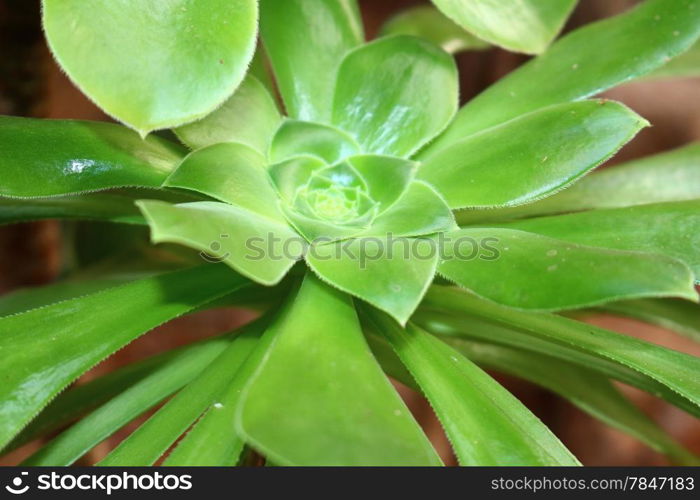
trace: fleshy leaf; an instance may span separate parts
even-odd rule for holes
[[[501,0],[497,2],[490,0],[433,0],[434,4],[448,16],[468,31],[487,41],[513,51],[534,54],[543,52],[563,27],[566,20],[576,4],[578,0]]]
[[[660,253],[669,255],[685,262],[694,270],[696,281],[700,279],[700,201],[692,201],[646,205],[624,208],[597,210],[573,214],[530,219],[507,224],[509,228],[525,230],[580,244],[607,248]]]
[[[458,78],[454,59],[437,47],[422,39],[402,35],[381,38],[349,53],[340,66],[333,108],[333,123],[354,136],[367,153],[408,157],[442,131],[452,119],[458,107]]]
[[[162,401],[192,380],[225,349],[228,343],[222,339],[217,339],[178,353],[170,360],[101,406],[55,438],[21,464],[27,466],[67,466],[72,464],[92,448],[150,408]]]
[[[526,115],[457,142],[432,156],[419,168],[418,177],[433,185],[445,196],[451,208],[479,208],[521,205],[552,194],[568,185],[613,155],[648,123],[623,105],[607,101],[585,101],[552,106]]]
[[[43,120],[2,116],[0,120],[0,196],[15,197],[41,197],[72,194],[118,187],[133,186],[157,188],[182,158],[184,150],[179,146],[157,137],[150,137],[143,140],[135,133],[122,126],[106,123],[66,120]]]
[[[696,304],[690,303],[686,301],[670,299],[640,299],[642,300],[621,301],[605,305],[601,310],[617,315],[633,318],[669,329],[694,340],[700,343],[700,307]]]
[[[297,191],[297,189],[304,185],[312,176],[314,172],[329,166],[319,158],[312,156],[300,156],[276,164],[269,167],[268,172],[282,199],[288,203],[292,202]]]
[[[192,149],[199,149],[219,143],[234,142],[244,144],[265,155],[269,146],[270,141],[281,120],[281,116],[274,100],[265,87],[253,75],[248,75],[233,95],[218,109],[200,120],[173,130],[181,140]]]
[[[480,50],[490,47],[490,44],[472,35],[451,20],[434,7],[423,5],[403,10],[384,24],[381,30],[382,36],[401,35],[409,35],[425,39],[441,47],[447,52],[452,54],[469,50]]]
[[[650,78],[681,78],[696,77],[700,76],[700,43],[696,42],[687,52],[673,59],[668,63],[647,76]]]
[[[439,254],[433,241],[414,238],[369,238],[347,239],[346,240],[324,245],[313,245],[307,253],[306,260],[311,269],[325,281],[345,292],[366,301],[389,314],[404,325],[419,303],[434,276],[439,259]]]
[[[223,262],[252,280],[265,285],[277,284],[286,274],[296,261],[297,256],[291,255],[289,240],[300,240],[299,236],[284,222],[278,222],[241,208],[217,202],[200,202],[174,205],[159,201],[141,200],[138,204],[151,228],[151,238],[154,243],[167,242],[181,244],[200,251],[203,258],[211,262]]]
[[[481,229],[463,229],[446,235],[445,258],[437,270],[440,274],[481,296],[510,307],[543,310],[554,310],[587,306],[624,298],[671,296],[697,300],[691,270],[680,261],[663,255],[605,249],[574,244],[536,234],[506,229],[485,228]]]
[[[671,58],[687,50],[700,37],[700,0],[684,0],[680,2],[669,2],[665,0],[648,0],[626,13],[587,25],[567,35],[553,45],[542,55],[524,65],[504,78],[467,104],[459,113],[446,132],[423,153],[423,159],[445,147],[472,134],[502,123],[521,115],[549,105],[588,98],[614,86],[647,73],[664,64]]]
[[[285,220],[278,206],[278,196],[274,189],[265,167],[266,161],[262,155],[249,147],[238,143],[222,143],[190,153],[164,183],[165,187],[175,187],[192,190],[203,193],[230,204],[281,223]]]
[[[276,464],[285,465],[396,465],[440,465],[441,461],[374,359],[363,337],[351,299],[308,274],[300,290],[271,327],[274,338],[264,359],[244,391],[237,417],[237,427],[246,440]]]
[[[603,208],[613,208],[646,204],[700,199],[700,143],[694,143],[678,149],[594,172],[563,191],[534,203],[516,207],[482,211],[463,211],[458,214],[459,224],[481,223],[485,221],[514,219],[539,215],[547,215]]]
[[[101,220],[129,224],[146,224],[134,204],[134,198],[115,194],[97,193],[99,194],[86,194],[75,196],[66,196],[42,198],[34,198],[27,200],[0,198],[0,224],[4,224],[47,219],[64,219]]]
[[[5,444],[62,389],[81,374],[118,349],[153,328],[242,286],[245,280],[221,266],[208,265],[142,280],[98,293],[74,299],[0,319],[0,349],[3,354],[3,383],[0,389],[0,396],[5,403],[0,408],[0,448]]]
[[[206,0],[194,2],[190,0],[159,0],[144,8],[143,2],[134,0],[94,0],[88,9],[81,0],[43,0],[43,24],[51,50],[59,63],[81,90],[108,113],[144,134],[156,129],[169,128],[199,119],[213,111],[233,93],[244,77],[255,50],[257,25],[257,2],[253,0]]]
[[[404,192],[413,179],[418,166],[417,163],[404,159],[389,156],[373,155],[359,155],[346,160],[365,180],[370,197],[379,204],[381,213],[391,206]]]
[[[569,466],[581,465],[576,459],[543,423],[502,386],[461,354],[410,322],[404,330],[386,316],[382,317],[375,312],[369,312],[370,317],[390,342],[429,400],[444,428],[461,465],[488,466]]]
[[[328,122],[331,114],[333,94],[338,66],[347,52],[362,43],[364,37],[359,11],[356,0],[261,0],[261,34],[275,72],[280,91],[286,105],[289,116],[293,118],[308,121]]]
[[[314,156],[329,164],[335,163],[347,157],[361,152],[359,146],[352,137],[340,130],[331,126],[317,123],[292,120],[286,120],[278,129],[273,139],[270,149],[269,156],[271,163],[280,163],[295,157],[306,156]]]

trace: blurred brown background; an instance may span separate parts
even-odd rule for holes
[[[49,118],[71,118],[103,120],[109,119],[77,90],[59,70],[47,50],[40,28],[39,0],[0,0],[0,114]],[[614,159],[615,163],[673,148],[700,138],[700,78],[631,83],[609,92],[605,96],[624,102],[655,125],[645,130]],[[586,465],[664,465],[665,459],[627,436],[602,425],[564,401],[532,385],[495,374],[499,379],[540,417]],[[0,227],[0,294],[19,287],[43,284],[57,278],[61,268],[61,225],[52,221]],[[232,327],[249,317],[246,312],[226,310],[210,312],[176,321],[143,337],[95,369],[86,378],[108,371],[114,367]],[[462,97],[467,100],[525,61],[525,57],[496,49],[463,54],[458,57],[462,77]],[[692,417],[636,390],[625,388],[627,393],[674,436],[700,455],[700,425]],[[592,320],[596,324],[700,356],[700,346],[668,332],[632,321],[598,316]],[[581,0],[566,29],[571,29],[596,19],[615,14],[636,3],[632,0]],[[447,442],[430,408],[420,396],[402,387],[402,393],[446,460],[454,464]],[[373,36],[384,20],[402,7],[425,3],[418,0],[361,0],[369,37]],[[98,447],[82,462],[90,463],[98,459],[127,433],[128,429]],[[0,460],[0,465],[17,463],[32,450],[28,447]]]

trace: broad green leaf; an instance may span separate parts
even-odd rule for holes
[[[199,267],[153,277],[101,292],[0,319],[0,351],[2,355],[3,383],[0,389],[0,448],[4,445],[59,392],[80,375],[115,351],[151,329],[242,286],[246,281],[219,264]]]
[[[147,410],[163,400],[197,377],[227,346],[229,342],[223,339],[217,339],[183,351],[107,402],[55,438],[26,460],[22,465],[37,466],[67,466],[72,464],[92,448]]]
[[[566,215],[537,218],[514,222],[507,227],[541,234],[584,245],[617,249],[661,253],[669,255],[685,262],[694,270],[696,281],[700,279],[700,201],[673,202],[624,208],[598,210]]]
[[[700,43],[695,43],[687,52],[673,59],[665,65],[648,75],[648,78],[679,78],[696,77],[700,76]]]
[[[276,464],[285,465],[440,465],[440,460],[430,444],[374,359],[363,337],[351,299],[323,283],[311,275],[307,275],[301,288],[272,326],[274,337],[267,353],[243,393],[236,423],[245,440]]]
[[[502,123],[528,112],[554,104],[583,99],[652,71],[690,47],[700,35],[700,0],[683,0],[679,2],[664,0],[646,0],[637,7],[618,16],[587,25],[565,36],[540,56],[524,65],[491,87],[464,107],[446,132],[429,147],[422,157],[427,157],[454,142],[480,131]]]
[[[269,167],[268,172],[281,198],[291,205],[298,188],[304,185],[311,177],[315,171],[320,170],[329,166],[317,156],[306,156],[299,156],[276,164]]]
[[[636,319],[672,330],[696,341],[700,342],[700,307],[696,304],[685,301],[669,299],[643,299],[641,300],[621,301],[608,304],[601,308],[603,311]]]
[[[351,52],[343,61],[339,70],[333,108],[332,123],[354,136],[365,152],[369,153],[408,157],[442,131],[452,119],[458,107],[458,79],[456,66],[452,57],[430,43],[418,38],[400,35],[378,39]]]
[[[565,398],[582,410],[605,423],[631,435],[658,451],[667,455],[680,464],[697,465],[698,459],[670,437],[655,423],[620,393],[607,378],[589,369],[560,361],[553,357],[492,344],[451,337],[442,337],[444,341],[480,365],[527,380],[543,387]]]
[[[386,210],[403,194],[407,187],[413,180],[418,164],[409,160],[389,156],[373,155],[361,155],[352,157],[347,160],[351,167],[361,175],[366,184],[370,197],[379,204],[380,213]]]
[[[154,243],[176,243],[198,250],[204,259],[213,262],[224,262],[232,268],[254,281],[266,285],[272,285],[278,283],[297,260],[297,255],[292,254],[303,241],[285,222],[279,222],[241,208],[223,203],[213,202],[200,202],[174,205],[158,201],[141,200],[138,204],[151,228],[151,238]]]
[[[271,163],[280,163],[295,157],[306,156],[314,156],[329,164],[335,163],[349,156],[359,153],[360,148],[353,138],[344,132],[331,126],[317,123],[292,120],[286,120],[281,124],[274,137],[270,148],[269,157]]]
[[[278,207],[278,198],[265,168],[266,162],[262,155],[249,147],[238,143],[220,143],[194,152],[187,156],[168,179],[164,181],[164,186],[193,190],[210,196],[245,210],[268,218],[276,222],[284,222],[284,217]]]
[[[700,143],[693,143],[687,146],[674,150],[598,171],[582,179],[570,187],[550,197],[523,206],[484,211],[462,211],[457,216],[460,224],[481,223],[487,220],[502,220],[603,208],[612,208],[666,202],[700,199]]]
[[[145,223],[134,203],[134,199],[128,196],[103,193],[68,196],[24,199],[0,198],[0,224],[4,224],[49,219],[103,220],[118,223],[141,225]]]
[[[487,41],[513,51],[534,54],[543,52],[563,27],[566,20],[576,4],[576,0],[501,0],[497,2],[490,0],[433,0],[434,4],[446,15],[470,32]]]
[[[441,47],[447,52],[453,54],[464,51],[473,50],[480,50],[490,47],[488,43],[470,34],[439,11],[434,7],[425,5],[407,9],[394,16],[381,27],[381,36],[402,35],[408,35],[423,38]]]
[[[684,263],[665,255],[615,250],[580,245],[527,232],[507,229],[485,228],[481,229],[464,229],[446,234],[444,259],[437,270],[440,274],[480,296],[510,307],[541,310],[555,310],[588,306],[625,298],[672,296],[697,300],[692,272]],[[505,279],[493,279],[497,275]]]
[[[390,342],[429,400],[444,428],[461,465],[490,466],[565,466],[580,465],[576,459],[539,419],[535,416],[502,386],[465,357],[441,341],[411,323],[404,329],[400,327],[389,318],[370,312],[370,316]]]
[[[249,355],[257,341],[259,329],[254,328],[237,338],[193,380],[118,446],[97,465],[104,466],[152,466],[192,424],[204,413],[219,404],[218,399],[222,396],[228,385],[232,383],[238,369]]]
[[[467,319],[467,328],[460,330],[465,335],[480,335],[477,330],[468,326],[471,318],[501,327],[498,337],[491,332],[486,341],[509,344],[516,347],[532,350],[578,363],[661,397],[695,415],[700,415],[700,380],[697,376],[700,365],[699,358],[557,315],[521,311],[482,300],[461,290],[434,286],[426,297],[426,305],[429,309],[447,311],[460,315],[458,323]],[[506,330],[516,331],[514,335]]]
[[[411,237],[427,235],[457,229],[453,215],[445,201],[430,185],[420,181],[413,181],[398,200],[374,220],[370,228],[364,232],[363,236],[387,237],[390,235],[396,237]]]
[[[108,113],[144,134],[156,129],[169,128],[199,119],[213,111],[231,95],[242,81],[255,50],[257,25],[257,2],[253,0],[155,0],[145,8],[143,2],[132,0],[95,0],[87,9],[81,0],[43,0],[43,24],[51,50],[61,66],[80,89]]]
[[[370,238],[351,239],[323,245],[319,244],[311,246],[305,257],[307,263],[313,271],[325,281],[345,292],[361,299],[388,313],[402,324],[406,323],[417,306],[433,279],[440,256],[433,241],[419,238]]]
[[[0,120],[0,196],[25,198],[72,194],[118,187],[133,186],[157,188],[181,159],[184,151],[179,146],[157,137],[150,137],[143,140],[135,133],[122,126],[105,123],[67,120],[43,120],[2,116]]]
[[[430,183],[444,195],[452,208],[484,208],[521,205],[552,194],[570,184],[613,155],[649,123],[621,104],[607,101],[584,101],[553,106],[528,114],[455,143],[427,159],[419,169],[418,176]]]
[[[236,91],[222,106],[201,120],[185,125],[174,130],[177,136],[192,149],[199,149],[219,143],[230,142],[236,142],[246,145],[265,155],[271,139],[280,122],[281,117],[273,98],[265,87],[253,75],[248,75]]]
[[[357,0],[261,0],[261,34],[275,73],[280,91],[290,117],[307,121],[329,122],[338,65],[348,51],[362,43],[364,37]]]

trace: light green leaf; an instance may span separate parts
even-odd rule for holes
[[[417,306],[433,279],[440,255],[433,241],[419,238],[377,238],[367,237],[311,246],[306,256],[306,261],[310,268],[325,281],[345,292],[366,301],[389,314],[402,324],[405,324]]]
[[[314,156],[329,164],[335,163],[349,156],[359,153],[360,148],[353,138],[344,132],[331,126],[317,123],[292,120],[286,120],[278,129],[273,139],[270,149],[269,156],[271,163],[279,163],[295,157],[304,156]]]
[[[256,344],[260,328],[253,328],[248,332],[242,333],[192,381],[127,438],[98,464],[102,466],[150,466],[204,413],[219,404],[218,400],[235,377],[237,370],[249,355]]]
[[[370,228],[363,232],[362,236],[388,237],[390,235],[396,237],[413,237],[433,234],[453,230],[457,228],[453,215],[445,201],[430,185],[420,181],[413,181],[398,200],[374,220]]]
[[[456,24],[433,6],[422,5],[401,11],[384,24],[380,31],[382,36],[401,35],[408,35],[423,38],[441,47],[447,52],[453,54],[464,51],[473,50],[480,50],[490,47],[490,44],[472,35]]]
[[[576,459],[539,419],[535,416],[502,386],[461,354],[413,324],[409,324],[404,330],[390,319],[369,311],[370,316],[380,330],[387,338],[418,383],[433,407],[444,428],[461,465],[489,466],[567,466],[580,465]]]
[[[495,326],[499,331],[495,337],[491,328],[484,340],[549,355],[590,368],[663,398],[694,415],[700,415],[700,379],[696,376],[700,367],[699,358],[557,315],[522,311],[489,302],[458,289],[433,286],[425,299],[426,310],[445,311],[455,318],[454,324],[458,327],[460,334],[477,337],[484,332],[470,325],[475,322]],[[448,324],[454,320],[448,318]]]
[[[373,358],[363,336],[350,298],[327,286],[311,275],[307,275],[300,290],[271,327],[274,336],[268,352],[243,393],[236,423],[244,438],[273,462],[282,465],[440,465],[440,460],[413,418]]]
[[[43,0],[43,24],[51,50],[61,66],[81,90],[108,113],[144,134],[156,129],[169,128],[199,119],[213,111],[231,95],[241,82],[255,51],[257,24],[257,2],[253,0],[158,0],[145,7],[143,2],[132,0],[95,0],[88,9],[81,0]]]
[[[607,312],[636,319],[672,330],[700,343],[700,307],[696,304],[685,301],[669,299],[642,299],[640,300],[623,301],[606,304],[601,310]]]
[[[457,216],[460,224],[481,223],[488,221],[514,219],[539,215],[546,215],[602,208],[612,208],[655,203],[700,199],[700,143],[693,143],[682,148],[637,160],[617,166],[602,169],[582,179],[570,187],[552,196],[524,206],[483,211],[462,211]]]
[[[304,185],[311,177],[315,171],[328,167],[326,163],[317,157],[313,156],[300,156],[276,164],[269,167],[268,172],[281,198],[288,203],[292,202],[296,193],[298,188]]]
[[[150,137],[143,141],[136,133],[121,126],[105,123],[67,120],[42,120],[3,116],[0,120],[0,196],[13,197],[41,197],[70,194],[129,186],[157,188],[181,159],[184,153],[181,147],[157,137]]]
[[[110,354],[151,329],[242,286],[246,281],[221,266],[207,265],[142,280],[115,288],[0,319],[0,349],[4,374],[0,394],[3,404],[0,408],[0,448],[4,445],[59,392],[69,383]]]
[[[673,59],[665,65],[648,75],[648,78],[681,78],[696,77],[700,76],[700,43],[695,43],[687,52]]]
[[[514,222],[507,227],[541,234],[584,245],[617,249],[661,253],[674,257],[687,263],[694,271],[696,280],[700,280],[700,207],[700,201],[673,202],[624,208],[598,210],[566,215],[537,218]]]
[[[698,459],[676,442],[662,429],[620,393],[608,379],[594,371],[558,360],[549,356],[492,344],[451,337],[442,337],[444,341],[480,365],[533,382],[565,398],[582,410],[605,423],[638,439],[658,451],[667,455],[677,462],[687,465],[698,465]]]
[[[445,147],[472,134],[502,123],[528,112],[554,104],[583,99],[652,71],[691,46],[700,35],[700,0],[684,0],[678,3],[665,0],[646,0],[637,7],[624,14],[587,25],[565,36],[542,55],[521,67],[468,103],[459,113],[444,135],[435,141],[424,154],[424,159]]]
[[[253,75],[248,75],[233,95],[218,109],[200,120],[173,130],[181,140],[192,149],[198,149],[224,142],[236,142],[246,145],[265,155],[271,139],[281,120],[280,114],[274,99],[263,85]]]
[[[281,94],[287,107],[288,115],[293,118],[308,121],[328,122],[331,114],[333,94],[338,66],[347,52],[362,43],[364,37],[359,11],[356,0],[261,0],[261,31],[263,40],[273,66]]]
[[[26,460],[22,465],[29,466],[69,466],[95,446],[135,418],[172,394],[196,377],[226,348],[229,342],[223,339],[216,339],[181,352],[127,389],[104,404],[51,441]]]
[[[500,0],[496,3],[492,0],[433,0],[434,4],[448,16],[468,31],[487,41],[513,51],[534,54],[543,52],[563,27],[566,20],[576,4],[576,0]]]
[[[267,173],[265,158],[259,153],[247,146],[236,143],[220,143],[194,152],[187,156],[168,179],[164,183],[164,187],[175,187],[197,191],[235,206],[279,223],[284,222],[284,217],[278,206],[278,196]]]
[[[224,262],[232,268],[254,281],[266,285],[273,285],[279,282],[296,262],[297,256],[291,254],[299,245],[293,245],[294,240],[298,243],[304,241],[284,222],[279,222],[238,207],[216,202],[200,202],[174,205],[158,201],[141,200],[138,204],[151,228],[151,238],[154,243],[164,242],[181,244],[199,251],[204,259],[213,262]]]
[[[446,234],[445,259],[437,269],[440,274],[480,296],[511,307],[542,310],[555,310],[588,306],[625,298],[672,296],[697,300],[692,273],[688,267],[678,260],[664,255],[614,250],[579,245],[527,232],[507,229],[486,228],[482,229],[465,229]],[[493,279],[498,276],[504,279]]]
[[[452,119],[458,107],[458,77],[454,60],[448,54],[426,41],[411,36],[393,36],[379,39],[349,53],[340,66],[333,107],[333,123],[354,136],[366,152],[371,153],[408,157],[442,131]]]
[[[444,195],[452,208],[482,208],[521,205],[552,194],[570,184],[613,155],[649,123],[623,105],[607,101],[584,101],[553,106],[528,114],[455,143],[429,158],[419,169],[418,176],[430,183]]]
[[[408,160],[389,156],[373,155],[361,155],[352,157],[347,160],[350,166],[361,175],[366,184],[370,197],[379,204],[380,213],[388,208],[404,193],[407,187],[413,180],[418,164]]]

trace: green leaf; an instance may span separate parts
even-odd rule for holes
[[[636,319],[672,330],[700,343],[700,308],[695,304],[685,301],[669,299],[642,299],[640,300],[623,301],[607,304],[602,309],[603,311]]]
[[[446,234],[445,259],[437,269],[440,274],[480,296],[511,307],[542,310],[555,310],[588,306],[624,298],[671,296],[697,300],[692,273],[688,267],[676,259],[663,255],[605,249],[568,243],[564,241],[527,232],[507,229],[485,228],[481,229],[465,229]],[[493,279],[500,275],[508,279]]]
[[[238,337],[192,381],[127,438],[97,465],[104,466],[150,466],[205,412],[219,404],[218,400],[235,377],[237,370],[249,355],[256,344],[260,329],[254,328],[250,331],[242,334]]]
[[[613,155],[649,123],[621,104],[607,101],[584,101],[553,106],[528,114],[455,143],[429,158],[419,169],[418,176],[434,186],[445,196],[451,208],[484,208],[521,205],[550,195],[570,184]]]
[[[457,227],[453,215],[445,201],[429,184],[419,181],[413,181],[398,200],[374,220],[370,228],[363,233],[363,237],[368,236],[386,237],[390,235],[396,237],[413,237],[433,234],[456,229]]]
[[[665,0],[648,0],[626,13],[585,26],[562,38],[542,55],[514,71],[467,104],[459,113],[444,135],[433,143],[423,156],[425,158],[456,141],[534,110],[554,104],[583,99],[652,71],[691,46],[700,35],[700,0],[684,0],[680,2],[669,2]]]
[[[369,195],[373,200],[379,204],[379,213],[383,212],[393,204],[405,191],[408,186],[413,180],[418,164],[408,160],[389,156],[373,155],[361,155],[348,158],[347,162],[354,170],[358,172],[366,183]]]
[[[345,292],[366,301],[389,314],[402,324],[405,324],[417,306],[433,279],[440,256],[432,240],[413,238],[376,238],[366,237],[346,240],[324,245],[320,244],[312,245],[306,255],[306,262],[313,271],[325,281]]]
[[[242,286],[245,281],[222,266],[207,265],[142,280],[115,288],[0,319],[0,349],[2,353],[3,383],[0,389],[0,400],[5,402],[0,408],[0,448],[4,445],[59,392],[73,380],[110,354],[151,329]]]
[[[177,126],[203,117],[213,111],[229,97],[242,81],[255,50],[257,23],[257,2],[253,0],[206,0],[194,2],[187,0],[157,0],[145,8],[142,2],[133,0],[100,0],[92,2],[88,9],[81,0],[43,0],[43,24],[51,50],[61,66],[80,89],[108,113],[144,135],[152,130]]]
[[[151,228],[151,238],[154,243],[176,243],[198,250],[204,259],[213,262],[224,262],[232,268],[254,281],[266,285],[274,285],[282,279],[297,260],[297,256],[291,253],[304,241],[284,222],[279,222],[238,207],[216,202],[200,202],[174,205],[158,201],[141,200],[138,204]]]
[[[344,132],[331,126],[317,123],[289,120],[285,120],[276,133],[271,144],[269,156],[271,163],[279,163],[295,157],[306,156],[314,156],[329,164],[335,163],[349,156],[360,153],[360,148],[353,138]]]
[[[501,0],[497,3],[490,0],[433,0],[434,4],[448,16],[468,31],[487,41],[512,51],[533,54],[542,53],[563,27],[566,20],[576,4],[576,0]]]
[[[537,233],[584,245],[617,249],[661,253],[674,257],[687,263],[694,270],[696,281],[700,279],[700,201],[686,201],[688,202],[667,203],[612,209],[598,210],[566,215],[537,218],[514,222],[506,227]]]
[[[177,136],[192,149],[199,149],[219,143],[230,142],[237,142],[248,146],[265,155],[271,139],[281,120],[280,113],[273,98],[265,87],[253,75],[248,75],[233,95],[218,109],[200,120],[178,128],[174,130]]]
[[[13,197],[41,197],[72,194],[118,187],[133,186],[157,188],[182,158],[184,152],[179,146],[157,137],[150,137],[143,141],[136,133],[121,126],[105,123],[67,120],[43,120],[5,116],[0,118],[0,196]]]
[[[411,36],[394,36],[379,39],[350,52],[340,66],[333,108],[333,123],[354,136],[366,152],[371,153],[408,157],[442,131],[452,119],[458,107],[458,77],[454,60],[448,54],[426,41]]]
[[[487,221],[513,219],[541,215],[546,215],[602,208],[612,208],[655,203],[700,199],[700,169],[697,168],[700,163],[700,143],[693,143],[682,148],[637,160],[617,166],[602,169],[582,179],[570,187],[552,196],[524,206],[484,211],[463,211],[457,215],[461,224],[480,223]]]
[[[274,336],[268,352],[243,393],[236,424],[244,439],[275,463],[282,465],[440,465],[440,460],[413,418],[373,358],[363,337],[351,299],[308,274],[300,290],[271,327]]]
[[[280,223],[285,220],[278,206],[278,196],[273,187],[266,170],[266,160],[262,155],[249,147],[238,143],[220,143],[194,152],[187,156],[172,174],[164,183],[164,187],[176,187],[200,192],[237,207]]]
[[[472,35],[460,27],[434,7],[425,5],[407,9],[392,17],[382,27],[380,31],[382,36],[401,35],[409,35],[425,39],[441,47],[447,52],[453,54],[470,50],[480,50],[490,47],[488,43]]]
[[[281,94],[290,117],[307,121],[328,122],[331,114],[333,94],[338,65],[348,51],[362,43],[364,37],[359,11],[356,0],[285,0],[281,2],[274,0],[261,0],[261,31],[263,40],[273,66]]]
[[[268,172],[281,198],[291,205],[298,188],[304,185],[311,177],[315,171],[329,167],[326,163],[319,158],[314,156],[300,156],[278,163],[269,167]]]
[[[665,65],[648,75],[648,78],[681,78],[696,77],[700,76],[700,43],[697,43],[688,50],[688,51],[679,56],[674,58]]]
[[[425,300],[426,309],[459,315],[455,322],[463,336],[480,336],[479,329],[470,325],[474,320],[478,323],[493,325],[498,328],[498,335],[494,336],[492,328],[484,340],[508,345],[549,355],[590,368],[663,398],[694,415],[700,415],[700,380],[696,375],[700,367],[699,358],[563,317],[550,314],[522,311],[485,301],[458,289],[432,287]]]
[[[605,423],[634,437],[658,451],[667,455],[675,461],[687,465],[698,465],[698,459],[676,442],[662,429],[619,392],[607,378],[592,370],[557,360],[553,357],[492,344],[451,337],[442,337],[445,342],[480,365],[533,382],[565,398],[582,410]]]
[[[430,402],[444,428],[461,465],[490,466],[564,466],[581,465],[575,458],[541,421],[504,388],[469,360],[450,347],[411,323],[405,329],[401,328],[390,319],[370,312],[370,316],[380,330],[387,338],[418,383]]]
[[[169,396],[192,380],[226,348],[229,342],[223,339],[216,339],[181,352],[127,389],[104,404],[54,439],[26,460],[22,465],[29,466],[69,466],[95,446],[135,418]]]

